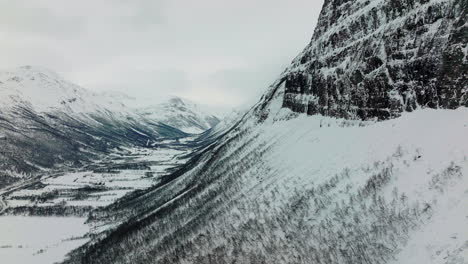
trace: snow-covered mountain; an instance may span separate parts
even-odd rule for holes
[[[110,111],[116,114],[125,115],[131,114],[122,103],[111,98],[87,90],[65,80],[57,74],[47,69],[35,66],[24,66],[11,71],[0,72],[0,102],[3,108],[13,107],[21,104],[29,106],[37,112],[42,112],[65,111],[73,115],[82,116],[85,114]]]
[[[296,112],[312,114],[319,113],[326,115],[350,118],[368,119],[377,118],[381,120],[396,117],[403,111],[410,111],[424,107],[453,109],[462,106],[468,106],[468,81],[467,50],[468,36],[466,27],[468,3],[463,0],[442,0],[438,1],[370,0],[337,1],[327,0],[323,7],[318,25],[310,43],[281,77],[286,89],[283,105]]]
[[[120,218],[125,224],[116,229],[97,244],[76,252],[75,263],[146,263],[150,259],[156,263],[229,263],[234,260],[240,263],[409,263],[466,263],[466,212],[463,208],[467,200],[468,146],[465,139],[467,132],[467,109],[452,110],[420,110],[397,119],[378,123],[354,122],[317,116],[296,115],[287,109],[268,108],[272,112],[277,109],[280,119],[268,118],[259,125],[252,116],[215,146],[199,156],[172,177],[171,181],[154,187],[140,196],[125,200],[108,208],[108,213],[100,216],[104,219]]]
[[[184,167],[167,177],[164,182],[112,205],[105,210],[92,214],[90,221],[116,220],[123,224],[74,252],[66,263],[380,263],[467,263],[468,241],[466,230],[468,216],[464,207],[468,199],[468,114],[466,94],[467,18],[468,2],[464,0],[385,1],[379,0],[326,0],[312,41],[255,106],[208,147],[201,150]]]
[[[95,159],[96,155],[103,154],[123,146],[147,146],[156,140],[163,138],[175,138],[185,136],[184,132],[162,123],[147,119],[113,97],[102,94],[94,93],[69,82],[49,70],[38,67],[25,66],[14,70],[0,73],[0,134],[6,138],[0,143],[0,169],[5,170],[30,173],[60,165],[65,166],[81,166],[83,161]]]
[[[190,134],[199,134],[217,125],[220,121],[217,117],[204,111],[196,104],[186,99],[178,97],[171,97],[165,102],[152,106],[139,109],[138,112],[145,117],[168,125]]]

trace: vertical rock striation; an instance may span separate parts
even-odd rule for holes
[[[286,85],[283,106],[297,112],[312,114],[319,113],[325,115],[355,119],[376,119],[383,120],[399,116],[402,111],[411,111],[419,107],[442,108],[456,108],[460,106],[468,106],[467,57],[468,30],[467,23],[468,0],[326,0],[317,27],[310,43],[300,55],[294,60],[292,66],[283,74],[281,84]]]

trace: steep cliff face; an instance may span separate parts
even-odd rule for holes
[[[320,114],[338,117],[365,119],[377,118],[381,120],[399,116],[402,111],[411,111],[419,107],[442,108],[454,109],[460,106],[468,106],[467,50],[468,34],[467,20],[468,0],[326,0],[317,27],[310,43],[300,55],[294,60],[292,65],[284,74],[281,80],[285,87],[283,106],[297,112],[312,114]]]

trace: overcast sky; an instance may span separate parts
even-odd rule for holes
[[[136,1],[124,0],[82,0],[78,1],[50,0],[0,0],[0,68],[9,69],[25,65],[43,66],[57,72],[69,80],[94,91],[114,90],[124,92],[144,101],[150,101],[169,94],[182,96],[200,103],[216,106],[234,107],[252,101],[271,83],[310,40],[322,5],[323,0],[143,0]]]

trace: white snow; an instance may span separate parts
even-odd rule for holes
[[[19,188],[11,193],[0,198],[0,202],[5,203],[7,207],[13,208],[18,207],[42,207],[59,206],[68,207],[75,206],[82,207],[91,206],[95,208],[107,206],[131,191],[148,188],[157,182],[160,176],[167,174],[166,170],[186,161],[177,156],[187,154],[188,149],[181,150],[166,148],[153,149],[135,148],[126,148],[130,156],[115,157],[111,160],[115,163],[128,162],[130,157],[135,162],[140,161],[157,162],[148,170],[121,170],[117,173],[100,173],[89,171],[70,172],[61,174],[46,175],[41,178],[41,183],[46,186],[36,189],[23,189]],[[23,216],[0,216],[0,263],[17,264],[48,264],[63,260],[66,254],[89,240],[83,236],[89,233],[98,233],[116,225],[118,223],[108,223],[102,227],[100,223],[95,223],[91,226],[84,224],[86,218],[72,217],[55,217],[49,216],[45,217]],[[103,187],[103,190],[90,193],[79,199],[66,195],[74,190],[86,187]],[[59,196],[43,201],[36,199],[58,191],[63,192]],[[145,175],[146,171],[153,173],[151,177]]]
[[[457,186],[441,201],[439,201],[438,210],[429,223],[425,226],[413,234],[407,245],[404,248],[396,257],[392,264],[412,264],[416,263],[433,264],[458,263],[463,264],[468,262],[468,221],[467,202],[468,200],[467,183],[466,179],[463,183]],[[466,178],[468,171],[465,170],[464,174]]]
[[[49,264],[58,262],[63,260],[66,254],[73,249],[85,243],[88,239],[83,236],[88,232],[89,228],[85,223],[86,218],[46,217],[1,216],[0,216],[0,262],[7,264]]]
[[[69,114],[80,114],[98,112],[104,113],[109,111],[116,115],[120,113],[127,114],[131,111],[122,104],[118,102],[113,101],[113,98],[100,94],[94,93],[67,81],[62,78],[57,74],[41,67],[24,66],[13,70],[0,72],[0,102],[2,107],[10,107],[20,103],[31,105],[34,110],[41,112],[46,112],[54,110],[64,110]]]
[[[199,106],[195,103],[189,100],[178,97],[170,97],[167,101],[151,106],[138,109],[138,112],[149,119],[166,124],[189,134],[199,134],[207,130],[214,125],[209,121],[215,116],[206,112]]]
[[[421,228],[410,234],[410,239],[407,246],[401,245],[402,250],[392,263],[426,263],[430,264],[455,263],[468,263],[468,176],[468,108],[460,108],[456,110],[443,110],[425,109],[403,114],[402,118],[381,122],[364,124],[357,121],[348,121],[320,116],[310,116],[292,113],[290,110],[277,108],[274,104],[269,108],[272,113],[265,123],[253,128],[259,137],[248,149],[270,148],[263,159],[268,170],[264,171],[258,167],[246,172],[244,177],[256,182],[259,174],[265,179],[253,189],[248,189],[249,193],[262,190],[262,186],[267,186],[274,181],[284,200],[294,193],[290,190],[296,190],[300,193],[325,182],[338,173],[347,169],[351,171],[351,186],[362,186],[370,176],[359,171],[372,170],[377,164],[390,163],[395,177],[388,188],[383,190],[386,197],[391,198],[391,191],[395,189],[409,197],[410,201],[433,203],[434,214]],[[462,168],[460,176],[444,183],[444,191],[440,192],[434,189],[433,182],[451,166]]]
[[[125,150],[131,152],[133,162],[157,162],[147,170],[120,170],[114,173],[101,173],[90,171],[68,172],[61,175],[44,176],[40,182],[46,186],[38,189],[19,189],[6,196],[5,201],[9,207],[38,206],[39,207],[59,205],[70,206],[86,206],[101,207],[109,205],[129,192],[139,189],[146,189],[157,183],[159,177],[167,173],[167,170],[177,165],[184,163],[187,159],[180,158],[181,155],[187,154],[187,150],[182,150],[167,148],[151,149],[133,148]],[[101,191],[97,191],[82,199],[76,200],[71,197],[62,197],[41,202],[36,201],[34,197],[38,198],[59,191],[66,193],[75,190],[86,187],[100,187],[105,188]],[[119,159],[115,157],[112,162],[116,164],[127,162],[125,155]],[[153,177],[146,177],[145,172],[151,172]]]

